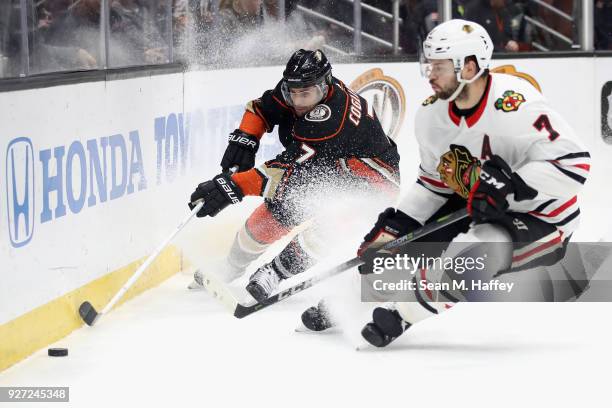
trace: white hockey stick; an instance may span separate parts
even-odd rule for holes
[[[181,222],[173,231],[156,249],[135,272],[130,278],[120,289],[105,307],[98,313],[89,301],[84,301],[79,308],[79,314],[85,323],[90,326],[93,326],[98,319],[104,314],[111,310],[112,308],[150,265],[170,242],[187,224],[197,213],[205,203],[202,199]]]

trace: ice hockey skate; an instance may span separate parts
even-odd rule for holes
[[[362,330],[361,335],[367,342],[376,347],[384,347],[388,345],[396,339],[412,325],[403,320],[398,311],[391,305],[384,307],[378,307],[373,310],[372,322],[367,323]]]
[[[296,332],[322,332],[335,326],[331,319],[329,311],[324,301],[320,301],[317,305],[309,308],[304,311],[301,316],[301,324],[296,328]]]
[[[278,289],[280,281],[284,279],[278,271],[273,261],[260,267],[249,279],[249,282],[245,289],[259,302],[264,304],[268,297]]]

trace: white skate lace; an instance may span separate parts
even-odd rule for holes
[[[266,293],[270,293],[274,291],[278,286],[280,280],[274,268],[270,264],[266,264],[255,273],[252,279],[254,281],[266,291]]]

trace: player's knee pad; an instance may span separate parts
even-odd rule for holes
[[[244,230],[249,239],[260,245],[269,245],[281,238],[290,232],[291,228],[286,226],[280,222],[270,210],[266,204],[264,203],[257,208],[249,217],[246,222]]]
[[[263,244],[253,239],[249,233],[245,224],[237,233],[233,242],[227,258],[229,263],[234,266],[240,268],[246,268],[250,263],[261,255],[269,246],[269,244]]]
[[[511,263],[512,253],[512,243],[509,234],[501,227],[489,224],[482,224],[471,227],[468,231],[457,236],[450,244],[445,252],[426,271],[422,278],[437,285],[434,289],[436,293],[432,300],[448,302],[469,301],[485,301],[491,293],[479,290],[482,286],[479,282],[488,282],[500,272],[508,268]]]
[[[546,301],[567,301],[577,299],[588,287],[590,279],[581,254],[578,248],[575,244],[569,244],[567,248],[563,259],[551,266],[542,267],[546,272],[540,283]]]
[[[274,242],[281,238],[289,232],[289,229],[280,224],[273,216],[266,206],[262,204],[250,215],[246,222],[236,235],[227,260],[236,267],[245,267],[251,262],[258,257]]]

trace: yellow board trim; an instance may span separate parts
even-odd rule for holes
[[[142,258],[64,295],[13,320],[0,326],[0,372],[15,364],[40,349],[65,337],[84,324],[78,313],[78,308],[83,301],[89,300],[97,310],[101,310],[143,262],[147,258]],[[182,255],[179,249],[174,246],[168,246],[158,257],[120,300],[115,307],[147,290],[156,286],[176,273],[181,270]]]

